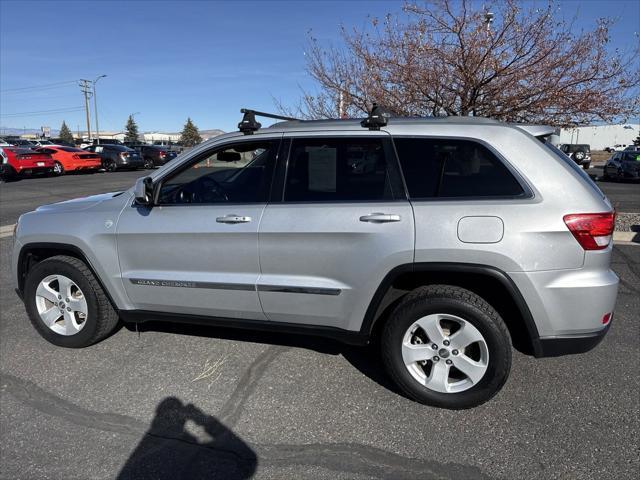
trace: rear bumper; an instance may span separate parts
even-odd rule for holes
[[[66,170],[93,170],[97,169],[102,168],[102,162],[99,160],[95,161],[87,162],[77,162],[70,165],[70,169],[65,167]]]
[[[45,166],[43,167],[23,167],[18,170],[16,170],[16,174],[21,175],[44,174],[53,173],[53,166]]]
[[[566,355],[583,353],[591,350],[597,346],[603,339],[607,333],[611,324],[611,319],[606,327],[601,330],[601,331],[585,335],[573,336],[551,337],[539,338],[534,341],[534,355],[539,358],[544,357],[552,357]]]
[[[607,250],[591,252],[582,269],[510,273],[511,278],[516,284],[529,308],[537,328],[537,338],[533,339],[535,356],[544,356],[577,353],[595,347],[608,330],[611,321],[603,323],[606,315],[614,311],[617,295],[619,280],[616,274],[608,268],[610,254]]]
[[[145,167],[144,160],[140,159],[140,160],[131,161],[131,160],[127,161],[126,163],[121,161],[121,160],[116,162],[117,168],[141,168]]]

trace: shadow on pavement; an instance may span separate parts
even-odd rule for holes
[[[401,395],[399,390],[386,374],[379,353],[379,346],[375,338],[370,345],[364,346],[347,345],[338,341],[326,338],[299,334],[288,334],[272,332],[208,326],[193,324],[150,321],[138,324],[137,331],[141,332],[150,331],[221,339],[284,346],[311,350],[319,353],[333,355],[341,355],[354,367],[360,372],[384,388]],[[131,332],[136,332],[136,325],[132,323],[124,323],[124,327]]]
[[[250,447],[214,417],[206,414],[192,404],[186,404],[174,397],[167,397],[158,405],[155,416],[148,430],[128,459],[117,477],[118,480],[142,480],[146,479],[163,480],[222,478],[232,480],[248,479],[255,473],[257,465],[257,456]]]

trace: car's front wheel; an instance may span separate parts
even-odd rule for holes
[[[152,169],[154,168],[154,164],[153,160],[149,157],[145,157],[147,158],[144,158],[144,168],[147,169]]]
[[[396,308],[386,324],[382,336],[382,357],[389,374],[404,393],[410,398],[419,402],[439,407],[454,409],[470,408],[482,404],[491,398],[502,388],[508,377],[511,364],[511,341],[508,329],[499,315],[487,302],[473,292],[459,287],[447,285],[432,285],[419,288],[408,294]]]
[[[25,281],[24,298],[26,309],[32,324],[41,336],[53,344],[65,347],[76,348],[88,346],[106,337],[117,325],[118,317],[97,280],[85,263],[74,257],[60,255],[46,259],[34,266],[29,272]]]

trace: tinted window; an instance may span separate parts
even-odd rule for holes
[[[77,148],[69,147],[58,147],[58,151],[59,150],[67,152],[83,152],[83,150]]]
[[[393,199],[392,178],[388,162],[392,157],[389,143],[379,138],[315,138],[311,139],[293,139],[288,165],[284,200],[289,201],[337,201],[384,200]]]
[[[418,138],[396,138],[394,141],[409,192],[411,198],[452,197],[481,197],[514,196],[523,195],[523,189],[505,165],[486,147],[476,142],[464,140]]]
[[[230,145],[208,152],[186,168],[163,182],[159,194],[159,204],[201,204],[224,203],[260,203],[268,200],[273,170],[279,141],[273,140],[263,140]]]

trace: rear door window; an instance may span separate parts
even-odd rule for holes
[[[338,201],[342,202],[361,201],[381,201],[404,197],[401,179],[395,166],[392,146],[389,139],[368,137],[330,138],[293,138],[288,164],[284,200],[288,202],[309,202]]]
[[[515,177],[496,155],[483,145],[477,142],[468,140],[426,138],[422,137],[404,138],[393,138],[409,193],[411,199],[473,197],[516,197],[525,195],[525,191]]]

